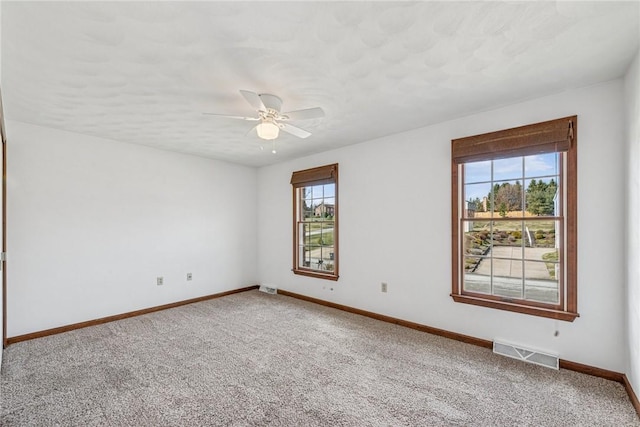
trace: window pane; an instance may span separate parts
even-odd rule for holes
[[[489,199],[489,206],[492,208],[493,216],[504,217],[522,217],[523,190],[521,181],[517,180],[494,183]]]
[[[308,218],[312,215],[313,209],[312,205],[313,203],[311,195],[312,191],[311,187],[301,187],[299,193],[301,198],[300,203],[300,211],[303,218]]]
[[[335,197],[335,184],[333,183],[329,183],[331,184],[325,184],[324,187],[324,193],[323,195],[325,198],[330,197]]]
[[[559,275],[558,266],[557,262],[547,262],[525,261],[525,299],[531,300],[544,303],[559,304],[559,283],[558,279]]]
[[[464,183],[470,183],[487,182],[491,180],[491,161],[484,161],[480,162],[473,162],[465,164],[464,175]]]
[[[322,256],[323,266],[322,264],[323,269],[329,271],[333,271],[334,261],[334,250],[333,246],[326,246],[322,248]]]
[[[325,197],[322,201],[320,205],[316,208],[316,216],[327,218],[332,218],[335,213],[335,198],[329,198]]]
[[[463,215],[465,217],[489,217],[490,213],[483,214],[490,209],[490,201],[489,199],[491,191],[491,183],[485,183],[483,184],[469,184],[464,186],[465,195],[464,196],[465,203]]]
[[[308,201],[304,200],[300,208],[301,208],[302,216],[302,220],[305,221],[309,220],[309,219],[314,217],[314,210],[311,202],[306,202]]]
[[[311,197],[314,199],[322,199],[324,195],[323,188],[323,186],[319,185],[321,186],[312,186],[311,189],[312,189],[311,193]]]
[[[309,242],[310,236],[311,224],[309,223],[300,222],[298,225],[298,229],[299,243],[303,245],[307,245],[311,242]]]
[[[537,216],[559,216],[559,198],[557,180],[553,178],[542,178],[538,179],[525,180],[526,193],[525,197],[526,201],[526,210],[530,215]]]
[[[308,264],[309,262],[309,267],[313,269],[319,269],[321,257],[321,248],[316,245],[312,245],[307,247],[308,252],[307,259]]]
[[[322,246],[332,246],[334,238],[333,231],[333,225],[328,223],[322,223],[322,226],[320,234],[316,235],[316,239],[317,245]]]
[[[491,294],[491,261],[490,257],[491,243],[491,221],[472,221],[463,221],[464,238],[463,242],[464,252],[464,276],[463,289],[466,291]]]
[[[493,295],[517,299],[523,299],[522,260],[509,260],[497,259],[493,258],[493,270],[494,274],[493,281]]]
[[[298,248],[298,257],[299,263],[298,267],[310,267],[309,254],[308,247],[304,246],[305,245],[300,245]]]
[[[464,255],[473,255],[478,256],[485,255],[489,252],[491,245],[491,236],[490,221],[475,221],[472,220],[468,221],[463,221],[463,230],[464,234],[463,245]]]
[[[491,236],[493,245],[492,252],[492,257],[513,258],[522,259],[522,234],[523,221],[495,221],[493,227]]]
[[[474,292],[487,294],[491,294],[491,272],[490,259],[481,257],[471,256],[464,256],[464,270],[463,289],[468,292]]]
[[[300,190],[301,197],[305,199],[306,200],[310,200],[312,197],[312,187],[301,187]]]
[[[525,298],[541,302],[555,304],[559,303],[559,268],[560,224],[559,220],[527,221],[525,227],[529,242],[525,250]]]
[[[300,241],[298,250],[299,252],[298,257],[299,263],[298,267],[309,267],[309,260],[310,256],[309,251],[309,246],[311,243],[311,229],[312,223],[299,223],[299,232],[298,236]]]
[[[527,258],[540,261],[545,254],[554,250],[560,246],[560,220],[544,220],[542,221],[525,221],[525,253]]]
[[[511,158],[501,159],[493,161],[493,181],[499,181],[521,179],[523,176],[523,157],[513,157]]]
[[[528,156],[525,157],[525,178],[531,178],[553,176],[559,176],[559,167],[560,153],[549,153],[547,154],[543,154]]]

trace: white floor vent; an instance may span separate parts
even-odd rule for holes
[[[493,343],[493,352],[497,354],[546,367],[558,370],[559,368],[559,357],[556,355],[545,353],[535,350],[524,348],[520,346],[495,340]]]
[[[277,288],[269,285],[260,285],[259,289],[262,293],[263,292],[270,294],[277,294]]]

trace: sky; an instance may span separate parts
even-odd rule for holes
[[[335,184],[331,183],[331,184],[320,185],[306,188],[312,188],[312,193],[311,198],[316,199],[312,201],[313,206],[317,206],[323,201],[328,204],[335,204]]]

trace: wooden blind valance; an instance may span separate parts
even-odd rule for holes
[[[563,152],[569,150],[574,140],[577,123],[577,116],[563,118],[520,127],[452,140],[452,161],[459,164],[476,161],[489,160],[517,156],[522,156],[555,152]]]
[[[338,164],[333,164],[329,165],[323,166],[305,170],[293,172],[291,179],[291,184],[295,187],[302,187],[309,183],[318,184],[322,184],[334,182],[337,176]]]

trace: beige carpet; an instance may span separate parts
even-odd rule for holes
[[[565,370],[556,371],[527,364],[492,354],[489,350],[278,295],[274,296],[253,291],[13,345],[5,350],[2,368],[0,426],[269,426],[640,426],[639,420],[621,384]]]

